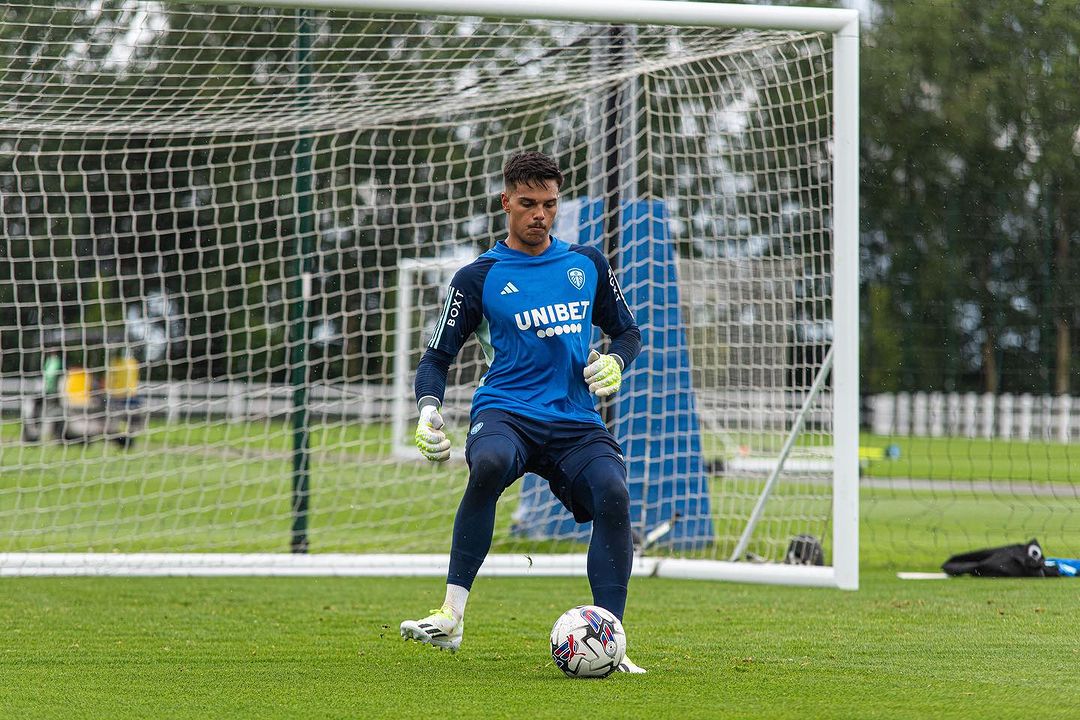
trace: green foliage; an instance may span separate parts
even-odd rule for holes
[[[129,28],[130,8],[121,0],[88,5],[8,4],[0,24],[5,122],[51,123],[66,133],[0,133],[0,210],[6,242],[0,249],[0,373],[38,365],[21,354],[41,344],[37,329],[115,323],[125,307],[157,289],[182,298],[188,344],[153,375],[285,377],[282,355],[268,349],[237,360],[229,348],[264,348],[286,333],[268,328],[287,319],[288,279],[296,273],[300,213],[293,203],[294,159],[301,135],[312,132],[313,216],[318,255],[314,317],[334,318],[347,336],[335,366],[352,379],[385,380],[397,259],[429,254],[502,229],[491,197],[502,159],[490,151],[489,137],[519,137],[522,144],[548,146],[573,173],[569,186],[592,192],[597,184],[582,152],[596,131],[583,103],[542,97],[509,116],[498,101],[478,101],[501,81],[535,71],[553,83],[566,73],[557,50],[590,42],[588,35],[555,37],[541,23],[483,27],[505,40],[476,47],[477,21],[362,20],[340,13],[313,16],[310,68],[322,88],[317,98],[303,94],[294,55],[296,13],[279,9],[206,12],[204,6],[163,5],[167,21],[122,64],[109,59]],[[1080,18],[1067,3],[970,0],[928,3],[880,0],[863,30],[861,93],[864,320],[864,389],[1069,391],[1078,292],[1075,248],[1080,229],[1080,153],[1077,148]],[[822,61],[811,52],[785,60],[791,75],[783,100],[802,102],[803,117],[788,117],[774,91],[748,92],[755,78],[738,65],[738,53],[658,69],[640,80],[651,107],[641,118],[664,132],[638,166],[643,193],[664,198],[691,221],[673,229],[683,254],[737,253],[758,237],[777,255],[805,238],[827,245],[827,217],[797,210],[826,201],[816,173],[827,153],[828,101]],[[709,178],[726,176],[696,163],[715,156],[716,138],[743,147],[742,166],[724,170],[751,182],[736,194]],[[355,87],[365,87],[362,124],[346,129],[324,119],[334,97],[355,98]],[[750,97],[743,133],[722,127],[726,105]],[[425,98],[450,98],[456,92],[476,107],[440,107],[438,123]],[[379,93],[417,92],[405,116]],[[408,77],[378,69],[425,64],[444,69]],[[238,107],[247,125],[207,130]],[[829,289],[807,286],[800,301],[811,306]],[[255,279],[266,287],[254,302],[241,288]],[[79,101],[79,118],[50,115]],[[752,52],[779,57],[782,49],[763,47]],[[399,42],[408,28],[417,42]]]
[[[860,365],[863,369],[863,385],[869,392],[895,392],[901,389],[904,352],[901,342],[903,335],[903,319],[897,316],[889,287],[881,284],[871,284],[866,287],[865,312],[868,321],[863,328],[860,346],[861,351]]]
[[[314,294],[320,299],[306,309],[313,318],[334,320],[347,337],[324,368],[358,381],[386,381],[390,371],[382,364],[393,342],[394,269],[400,257],[435,255],[447,248],[486,239],[495,185],[504,158],[490,151],[489,138],[503,136],[525,145],[549,146],[567,166],[583,167],[581,134],[588,131],[584,105],[575,102],[557,129],[549,120],[566,112],[542,96],[509,115],[501,103],[487,102],[472,110],[441,103],[459,91],[478,97],[524,68],[559,73],[557,61],[539,50],[554,40],[544,24],[492,25],[480,29],[504,38],[478,48],[473,35],[475,20],[370,19],[336,13],[313,16],[309,64],[302,68],[293,52],[299,26],[294,10],[162,5],[157,35],[139,45],[124,63],[109,58],[133,19],[127,2],[108,0],[80,11],[36,5],[8,7],[0,37],[11,39],[12,52],[0,61],[0,80],[20,90],[4,105],[7,125],[43,123],[56,132],[0,135],[0,209],[12,242],[0,250],[0,276],[21,280],[17,291],[0,290],[0,373],[38,365],[23,356],[41,345],[50,327],[78,328],[113,318],[151,293],[163,293],[179,304],[186,341],[150,372],[153,379],[215,377],[287,380],[284,344],[305,226],[314,228]],[[311,140],[312,210],[305,217],[296,198],[296,157],[306,138]],[[47,113],[71,105],[82,109],[77,123]],[[307,71],[317,80],[318,93],[306,93],[296,77]],[[354,120],[340,122],[346,106]]]
[[[1075,291],[1058,278],[1075,276],[1068,255],[1050,247],[1059,238],[1067,246],[1078,241],[1078,208],[1065,201],[1077,188],[1076,95],[1071,89],[1080,85],[1079,17],[1060,3],[1015,3],[1008,0],[927,3],[889,0],[877,3],[876,22],[866,30],[862,59],[863,209],[868,284],[887,286],[905,350],[903,388],[1046,391],[1054,366],[1050,320],[1076,313]]]

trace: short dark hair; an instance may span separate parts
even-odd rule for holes
[[[522,184],[535,187],[541,186],[549,180],[554,180],[557,188],[561,188],[564,178],[558,166],[552,158],[542,153],[534,151],[527,151],[513,155],[504,166],[503,175],[506,188],[510,189]]]

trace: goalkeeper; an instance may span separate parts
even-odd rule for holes
[[[464,447],[470,478],[455,517],[445,603],[429,617],[401,623],[401,635],[455,651],[461,642],[465,605],[474,580],[491,546],[498,497],[526,471],[541,475],[578,522],[594,522],[586,567],[594,602],[622,619],[633,558],[629,498],[621,449],[596,410],[590,393],[603,398],[619,390],[623,371],[640,351],[640,333],[605,257],[594,249],[565,243],[549,234],[557,212],[562,173],[551,157],[532,151],[513,156],[504,167],[505,188],[500,198],[508,221],[508,236],[455,275],[429,345],[417,369],[415,389],[420,416],[415,437],[420,453],[430,461],[445,462],[451,453],[440,412],[449,365],[471,333],[478,335],[489,367],[472,399],[470,428]],[[609,354],[601,355],[588,349],[594,324],[611,339]],[[618,669],[625,672],[645,672],[627,659]]]

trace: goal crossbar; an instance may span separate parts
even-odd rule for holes
[[[495,18],[529,18],[591,22],[731,27],[742,28],[822,31],[858,37],[858,10],[838,8],[780,7],[656,0],[591,0],[587,4],[570,0],[515,0],[509,3],[502,0],[241,0],[238,4],[257,7],[302,8],[317,10],[341,10],[490,17]],[[212,4],[221,0],[183,0],[197,4]]]

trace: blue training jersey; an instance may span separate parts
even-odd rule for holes
[[[511,249],[502,241],[456,273],[428,347],[455,356],[472,333],[477,334],[489,367],[473,397],[472,413],[489,408],[505,410],[538,420],[558,421],[571,420],[603,424],[583,378],[594,324],[611,338],[637,326],[605,257],[593,248],[565,243],[552,236],[550,245],[541,255],[533,256]],[[622,358],[626,366],[634,357]]]

